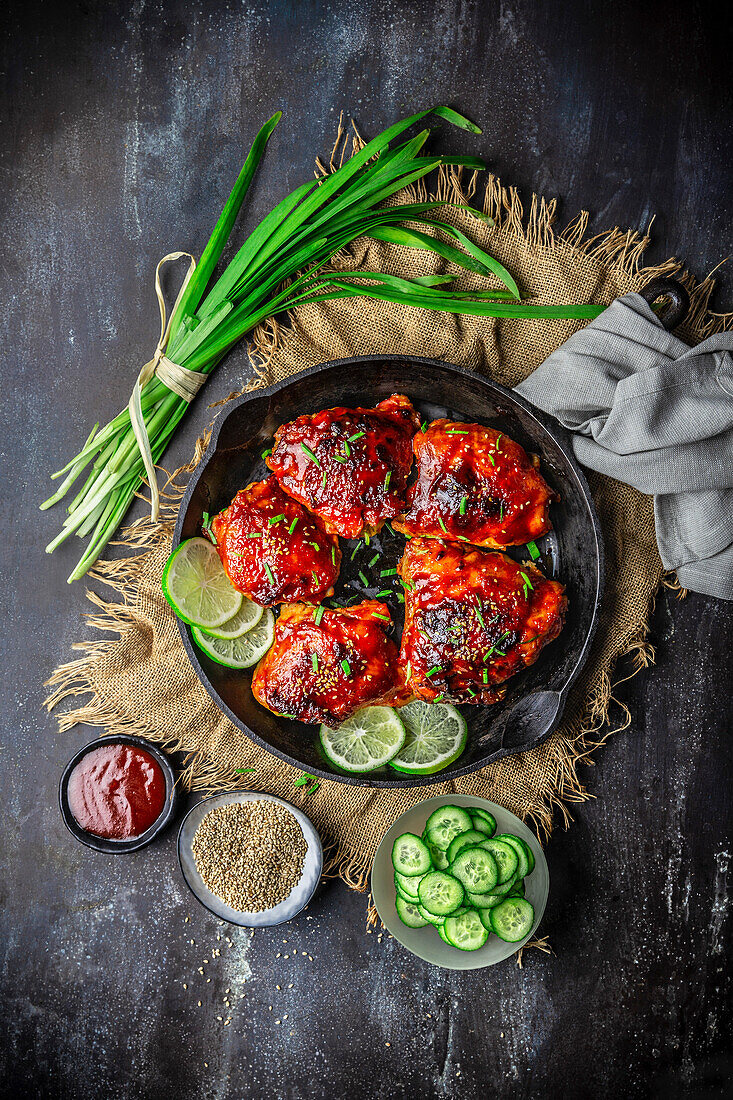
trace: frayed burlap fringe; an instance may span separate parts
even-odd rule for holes
[[[62,731],[80,722],[103,727],[108,734],[134,733],[153,738],[166,748],[186,752],[180,782],[190,790],[249,789],[252,780],[235,766],[201,750],[190,751],[175,735],[165,738],[140,715],[126,713],[123,700],[103,697],[95,688],[93,672],[98,662],[116,646],[125,632],[136,629],[135,599],[147,552],[155,552],[170,536],[187,476],[199,463],[210,435],[199,438],[192,461],[169,478],[164,490],[161,522],[155,525],[145,518],[125,528],[117,545],[128,555],[98,562],[89,576],[113,592],[110,600],[88,591],[94,610],[88,617],[89,626],[114,637],[75,644],[82,656],[58,668],[49,680],[48,710],[82,697],[85,701],[59,716]],[[733,327],[733,314],[711,314],[708,303],[715,283],[711,275],[698,284],[682,263],[673,258],[655,266],[641,266],[651,234],[615,228],[594,237],[587,237],[589,215],[583,211],[561,231],[556,233],[557,203],[533,196],[527,216],[518,193],[490,175],[483,197],[482,212],[493,221],[492,240],[514,237],[533,261],[549,256],[569,261],[582,255],[598,266],[598,271],[616,273],[624,286],[640,287],[655,276],[673,275],[683,281],[691,296],[691,310],[680,334],[693,343],[716,331]],[[579,764],[591,764],[594,752],[614,733],[627,728],[632,719],[628,708],[615,694],[620,685],[654,662],[654,649],[647,637],[647,622],[656,591],[662,583],[683,597],[684,591],[674,577],[664,576],[660,565],[650,593],[645,622],[628,623],[616,633],[615,659],[624,658],[624,675],[614,679],[614,662],[583,684],[583,705],[563,721],[562,729],[540,748],[543,786],[523,812],[548,837],[556,811],[567,824],[571,819],[569,807],[590,797],[578,775]],[[257,327],[250,344],[250,358],[256,375],[241,392],[257,389],[273,381],[273,364],[299,336],[299,310],[284,323],[274,319]],[[477,175],[445,167],[439,171],[435,194],[429,195],[423,181],[399,194],[400,203],[439,198],[465,207],[476,193]],[[356,891],[366,889],[371,856],[326,837],[325,876],[338,876]],[[342,123],[329,163],[318,167],[317,174],[326,174],[342,163],[350,141],[352,150],[363,145],[357,132],[350,139]],[[356,242],[332,260],[332,267],[353,267],[364,242]],[[500,800],[502,777],[495,781],[487,774],[485,793]],[[368,909],[369,924],[376,920],[376,910]],[[549,950],[540,940],[533,946]]]

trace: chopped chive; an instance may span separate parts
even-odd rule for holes
[[[362,583],[365,587],[369,587],[369,582],[367,578],[361,570],[358,575]]]
[[[445,694],[446,693],[442,692],[436,696],[433,701],[437,703],[443,699]]]
[[[490,452],[486,451],[486,455],[493,466],[497,465],[493,456]]]
[[[253,533],[248,533],[244,536],[247,538],[261,538],[262,536],[262,532],[251,532]]]
[[[373,567],[375,563],[379,560],[380,556],[380,554],[378,553],[374,555],[374,557],[369,561],[368,566],[369,568]]]
[[[309,783],[314,780],[314,777],[310,775],[303,775],[294,781],[294,786],[299,787]]]
[[[399,592],[395,592],[396,597],[398,601],[399,602],[403,604],[405,603],[405,598],[403,594]]]
[[[286,518],[284,514],[280,514],[276,516],[268,518],[268,525],[272,526],[280,522]]]
[[[288,529],[289,533],[289,534],[293,534],[294,531],[297,525],[299,517],[295,517],[292,522]]]
[[[347,659],[343,659],[340,663],[341,667],[347,677],[351,674],[351,668],[349,663]]]
[[[387,473],[384,480],[384,490],[387,491],[391,480],[392,473],[390,469]]]
[[[470,434],[468,430],[460,429],[446,429],[446,434],[454,435],[463,434]]]
[[[524,583],[523,586],[523,594],[525,599],[528,599],[528,588],[526,583]]]
[[[307,543],[312,546],[317,553],[320,552],[320,547],[318,543],[316,542],[310,541],[312,542]]]
[[[446,535],[448,535],[448,532],[442,517],[438,517],[438,522],[441,528]]]
[[[474,690],[469,686],[468,685],[467,690],[468,694],[473,698],[477,695],[476,694]]]
[[[390,616],[375,612],[372,612],[372,616],[390,622]]]
[[[375,599],[376,598],[378,599],[390,597],[394,594],[392,590],[382,590],[378,592],[377,591]]]
[[[348,439],[344,441],[344,453],[347,458],[351,456],[351,449],[349,445]]]
[[[312,654],[312,668],[313,672],[318,672],[318,656],[314,651]]]
[[[289,713],[284,712],[280,712],[280,716],[289,719],[294,720],[298,720],[297,715]]]
[[[350,556],[350,560],[353,561],[355,557],[362,545],[361,540],[359,540],[353,550]]]
[[[495,647],[493,645],[490,649],[485,652],[483,659],[483,663],[486,663],[490,657],[494,652]]]
[[[527,545],[527,549],[532,560],[535,561],[539,559],[540,555],[539,549],[534,541],[530,541]]]
[[[408,660],[405,667],[406,677],[409,678],[411,674],[411,662]]]
[[[275,584],[275,579],[273,573],[269,564],[265,562],[263,565],[265,571],[271,583]]]
[[[319,586],[320,582],[320,580],[316,571],[312,569],[312,576],[313,582],[315,586]]]
[[[318,459],[314,453],[306,444],[301,442],[300,447],[309,458],[312,461],[320,468],[320,463]]]
[[[331,557],[332,563],[335,567],[336,563],[336,547],[332,545],[331,552]]]
[[[322,486],[325,490],[327,483],[327,473],[324,469],[322,479]]]
[[[342,464],[344,464],[347,460],[345,457],[334,454],[333,456],[334,460]]]
[[[504,503],[503,499],[500,503],[500,510],[499,521],[501,522],[503,521],[504,507]]]
[[[524,580],[529,589],[533,591],[533,586],[528,575],[524,572],[520,570],[520,574]]]
[[[360,431],[347,437],[348,442],[352,442],[364,436],[366,432]]]
[[[380,571],[380,577],[384,577],[397,575],[397,568],[392,568],[385,569]]]
[[[500,441],[503,437],[503,433],[499,433],[495,441],[494,448],[495,446],[495,451],[499,452],[499,443]]]
[[[255,769],[250,767],[251,768],[243,768],[235,769],[235,773],[238,774],[250,773],[255,771]]]
[[[319,625],[323,616],[325,608],[321,605],[316,608],[314,616],[315,625]]]
[[[305,795],[308,796],[316,792],[320,785],[319,781],[315,780],[313,784],[309,789],[305,791]]]
[[[522,644],[529,644],[539,639],[540,635],[537,635],[521,643]]]
[[[261,455],[261,456],[263,460],[270,456],[272,453],[272,448],[271,448],[264,450]]]
[[[426,675],[429,677],[433,675],[441,670],[441,666],[434,666],[429,670],[427,671]]]
[[[428,422],[423,422],[421,425],[421,430],[423,434],[427,431],[428,426]]]
[[[462,535],[457,535],[458,539],[465,542],[470,542],[470,541],[467,537]]]
[[[497,648],[494,650],[497,655],[503,656],[507,655],[505,651],[502,651]]]
[[[486,629],[486,625],[481,611],[477,606],[474,610],[475,610],[476,617],[480,624],[483,629]]]
[[[402,584],[408,591],[412,591],[414,588],[414,583],[408,578],[402,578]]]
[[[484,669],[482,673],[483,684],[487,684],[488,682],[488,670]]]
[[[464,495],[461,500],[459,510],[460,515],[465,515],[466,511],[466,507],[468,499],[467,495]]]
[[[365,534],[364,539],[366,547],[370,545],[371,537],[369,534]]]

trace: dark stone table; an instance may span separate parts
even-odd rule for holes
[[[730,724],[732,607],[711,599],[660,594],[651,627],[658,663],[617,691],[634,718],[582,774],[594,799],[574,808],[570,831],[557,829],[547,849],[553,888],[543,927],[554,953],[463,975],[433,969],[408,955],[395,941],[364,933],[365,899],[332,883],[293,926],[254,935],[220,926],[186,893],[174,857],[174,836],[129,859],[104,858],[72,842],[55,805],[57,776],[68,757],[95,731],[77,728],[61,736],[41,710],[44,678],[84,633],[84,585],[65,586],[73,551],[44,556],[59,515],[37,513],[49,472],[74,452],[92,422],[117,412],[157,335],[150,274],[159,255],[181,246],[199,251],[257,126],[278,107],[285,111],[247,208],[248,225],[311,172],[314,154],[328,152],[342,106],[370,133],[422,105],[449,101],[485,126],[480,140],[446,132],[445,146],[480,151],[507,181],[562,198],[566,218],[588,204],[597,230],[617,223],[644,229],[656,214],[650,259],[679,254],[701,278],[729,252],[733,207],[729,28],[706,15],[706,4],[569,4],[445,0],[125,2],[10,1],[2,64],[3,357],[3,680],[0,1082],[6,1096],[56,1098],[547,1097],[718,1096],[729,1079],[730,998],[728,894],[733,758]],[[240,386],[249,366],[240,348],[205,391],[209,402]],[[171,464],[186,457],[209,413],[199,400],[169,454]],[[717,307],[730,306],[730,275],[723,271]]]

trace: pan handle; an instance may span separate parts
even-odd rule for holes
[[[501,735],[502,751],[516,753],[533,746],[540,738],[551,731],[559,719],[564,702],[563,693],[551,690],[542,690],[522,697],[506,715],[504,728]]]
[[[678,280],[660,277],[650,281],[639,293],[650,306],[659,298],[663,297],[669,300],[669,304],[663,307],[657,315],[665,330],[670,331],[682,322],[688,313],[690,304],[689,295],[685,287]]]

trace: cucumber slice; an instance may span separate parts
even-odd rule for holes
[[[491,925],[490,914],[493,908],[483,907],[476,910],[483,925],[487,932],[492,933],[493,929]]]
[[[430,854],[426,844],[418,837],[410,833],[404,833],[394,841],[392,852],[392,861],[395,871],[407,877],[425,876],[430,870],[431,864]]]
[[[518,879],[506,895],[507,898],[515,896],[520,897],[525,897],[525,885],[523,879]]]
[[[470,892],[466,892],[466,899],[470,905],[480,911],[484,909],[489,909],[494,907],[504,900],[507,894],[487,893],[478,894]]]
[[[427,910],[437,916],[446,916],[452,913],[462,905],[464,900],[464,890],[462,884],[453,876],[439,871],[435,871],[425,875],[418,886],[419,903]]]
[[[438,870],[443,871],[447,870],[449,863],[446,853],[428,843],[429,848],[434,867]]]
[[[239,670],[252,667],[265,655],[273,643],[275,619],[272,612],[268,607],[258,622],[252,628],[242,635],[230,638],[218,638],[205,633],[197,627],[192,627],[192,635],[197,646],[205,652],[210,659],[223,666]]]
[[[417,890],[421,876],[407,876],[395,870],[394,878],[396,886],[401,888],[404,893],[413,900],[417,900],[418,894]]]
[[[437,930],[440,937],[444,942],[450,946],[452,945],[445,935],[444,927],[443,923],[442,925],[436,926],[436,930]]]
[[[523,898],[506,898],[501,904],[489,910],[491,927],[497,936],[506,942],[517,942],[525,938],[531,930],[534,920],[534,909],[530,902]]]
[[[421,915],[417,906],[413,903],[405,900],[398,895],[395,902],[396,912],[403,924],[411,928],[420,928],[425,927],[428,923]]]
[[[470,910],[458,916],[448,916],[443,927],[447,942],[459,949],[465,951],[475,951],[484,945],[488,938],[488,932],[481,920],[479,914],[474,910]]]
[[[422,906],[418,904],[418,910],[421,916],[428,922],[438,927],[442,926],[443,923],[446,918],[443,916],[439,916],[431,913]]]
[[[265,608],[245,597],[238,612],[224,623],[217,627],[203,630],[205,634],[221,639],[226,639],[238,637],[244,634],[254,627],[261,620]]]
[[[486,838],[484,834],[476,830],[472,829],[453,838],[446,853],[449,862],[452,862],[463,848],[468,846],[477,845]]]
[[[396,896],[403,899],[403,900],[417,906],[419,899],[407,893],[402,887],[395,883]]]
[[[495,835],[497,825],[494,816],[489,812],[480,807],[471,807],[470,810],[471,817],[476,816],[483,819],[489,827],[490,831],[489,835]]]
[[[399,752],[389,763],[395,770],[420,775],[428,775],[436,773],[455,761],[464,750],[467,738],[467,722],[453,705],[442,703],[426,703],[420,699],[403,706],[399,712],[407,732],[405,744]]]
[[[216,550],[207,539],[196,537],[183,542],[170,556],[164,569],[161,581],[164,596],[179,618],[190,625],[211,629],[223,624],[239,612],[244,596],[233,587],[226,573]]]
[[[475,893],[489,893],[498,881],[499,873],[496,861],[491,853],[481,846],[471,846],[464,849],[450,865],[449,872],[469,891]]]
[[[441,850],[446,851],[452,839],[459,834],[470,830],[472,826],[470,815],[460,807],[446,805],[433,812],[426,822],[426,830],[430,843]]]
[[[405,729],[396,711],[390,707],[374,705],[363,708],[334,730],[322,724],[320,731],[321,746],[331,763],[346,771],[358,773],[368,772],[385,765],[404,743]]]
[[[514,847],[505,841],[490,838],[484,841],[481,846],[492,854],[496,861],[499,873],[499,885],[514,879],[518,865],[518,857]]]
[[[530,873],[530,865],[527,853],[527,845],[519,838],[511,834],[500,834],[491,838],[495,841],[502,842],[511,846],[515,851],[518,858],[518,862],[515,874],[518,878],[523,878]]]
[[[481,832],[484,838],[490,838],[493,834],[491,827],[485,819],[476,815],[471,815],[473,830]]]

